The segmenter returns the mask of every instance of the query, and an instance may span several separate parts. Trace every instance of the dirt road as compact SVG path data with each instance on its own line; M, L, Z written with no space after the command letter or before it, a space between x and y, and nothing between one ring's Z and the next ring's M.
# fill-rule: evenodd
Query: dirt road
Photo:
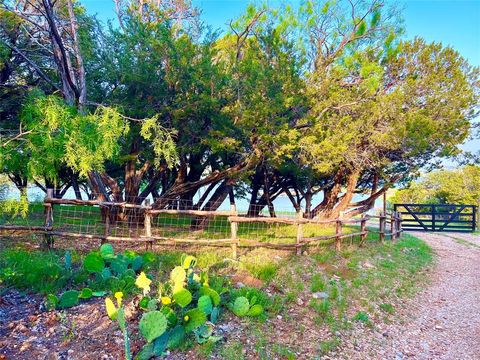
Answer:
M412 235L424 240L433 248L437 258L430 284L413 299L409 300L398 321L382 327L381 333L375 331L354 337L358 340L354 348L338 354L335 358L342 359L430 359L467 360L480 359L480 234L440 233L417 233Z

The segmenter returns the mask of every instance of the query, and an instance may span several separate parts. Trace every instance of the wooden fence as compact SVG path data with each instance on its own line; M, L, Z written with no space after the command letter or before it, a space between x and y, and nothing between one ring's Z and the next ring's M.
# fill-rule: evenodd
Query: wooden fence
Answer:
M149 203L147 199L143 205L127 203L118 203L94 200L79 200L57 199L52 197L52 191L48 190L44 203L44 212L45 220L43 226L7 225L0 225L0 230L7 231L15 231L19 230L43 233L47 246L53 246L55 236L100 240L102 243L119 241L126 242L144 243L147 250L152 249L154 243L164 245L190 244L197 245L231 247L233 258L237 257L238 248L249 248L260 247L295 251L299 255L305 247L323 242L333 242L337 251L341 251L343 239L358 237L360 246L364 244L369 232L377 234L382 242L388 237L393 240L401 236L402 231L400 214L395 212L378 216L364 215L358 219L344 219L322 220L305 218L302 213L297 213L295 218L275 217L249 217L239 215L234 205L227 211L206 211L191 209L182 210L176 209L154 209ZM176 236L160 236L152 231L152 219L162 214L170 216L181 215L204 219L216 217L226 218L229 224L229 234L223 238L205 239L180 238ZM95 234L78 231L66 231L54 222L54 205L78 205L90 207L100 207L104 232ZM296 241L292 243L279 243L249 239L239 238L238 234L239 224L260 224L291 225L296 227ZM120 210L125 211L135 211L137 215L135 226L141 228L134 235L124 236L111 235L114 214ZM304 235L303 227L308 224L327 225L334 225L335 234L309 237ZM379 230L367 229L367 221L379 220ZM344 232L346 226L359 224L358 232Z

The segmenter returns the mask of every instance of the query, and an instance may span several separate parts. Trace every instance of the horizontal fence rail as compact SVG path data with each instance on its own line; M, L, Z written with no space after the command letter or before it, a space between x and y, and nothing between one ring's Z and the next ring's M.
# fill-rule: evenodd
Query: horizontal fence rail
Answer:
M97 240L102 243L120 241L130 243L144 243L147 250L152 249L154 244L165 246L192 245L230 247L235 259L239 248L253 248L258 247L296 251L299 255L307 246L333 243L336 250L341 251L343 239L358 239L360 246L364 244L369 232L378 234L380 240L399 238L402 232L401 214L396 212L376 216L364 215L360 218L323 220L306 218L302 212L286 214L281 212L278 217L267 217L258 212L253 215L239 213L233 203L228 211L214 211L197 209L193 204L181 203L174 199L161 209L153 208L148 199L142 204L91 200L53 199L53 193L49 188L43 206L31 212L33 221L28 224L0 224L0 231L7 232L23 231L42 233L47 246L53 246L55 237ZM378 219L379 230L367 229L367 222Z

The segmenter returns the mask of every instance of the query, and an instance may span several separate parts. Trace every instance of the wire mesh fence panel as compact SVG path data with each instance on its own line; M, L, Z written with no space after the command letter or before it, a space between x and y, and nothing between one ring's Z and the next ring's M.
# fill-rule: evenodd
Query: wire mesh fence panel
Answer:
M67 205L59 204L53 206L53 222L55 231L81 234L103 236L104 234L105 224L104 219L102 219L101 209L97 206L85 205L86 206L78 205Z
M152 235L157 237L172 238L201 239L225 239L230 237L230 225L226 216L204 216L181 214L160 214L153 217L152 224Z
M144 230L144 226L145 210L140 208L125 208L112 206L114 207L104 208L104 217L107 218L110 224L110 231L105 235L116 237L134 238L137 239L145 235Z
M348 220L342 222L340 234L338 230L338 220L326 221L311 219L290 209L275 208L264 205L250 205L242 209L236 209L235 204L230 204L229 211L227 206L206 202L202 204L189 199L158 199L134 197L128 199L119 195L112 195L108 198L99 200L79 200L75 198L59 199L51 197L46 198L44 203L34 203L30 205L26 216L9 218L0 216L0 225L14 223L21 224L38 225L37 231L51 235L68 236L90 239L146 242L147 248L152 247L153 243L173 245L184 242L189 244L230 246L235 255L237 246L244 247L269 247L287 249L299 249L304 246L337 243L342 239L352 242L362 241L359 232L360 224L355 224ZM50 226L45 226L48 217Z

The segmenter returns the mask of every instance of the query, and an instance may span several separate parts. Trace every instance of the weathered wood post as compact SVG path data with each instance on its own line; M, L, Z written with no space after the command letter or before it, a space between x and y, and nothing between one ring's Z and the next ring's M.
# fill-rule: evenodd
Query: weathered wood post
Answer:
M151 228L151 223L150 204L150 200L146 198L145 202L144 221L144 231L145 237L147 238L146 247L147 252L148 250L152 251L153 249L153 244Z
M238 233L237 235L238 229L238 223L234 221L230 221L231 233L231 237L232 257L234 259L236 259L238 255L237 253L238 249ZM235 204L231 204L230 207L231 212L231 216L236 216L238 215Z
M340 214L336 221L336 230L335 245L335 249L337 252L341 251L341 245L342 227L342 214Z
M432 225L432 231L435 232L436 224L436 216L435 211L436 213L436 207L435 205L431 205L431 209Z
M50 233L52 229L53 225L53 204L49 200L53 198L53 189L49 188L47 191L46 196L44 201L45 213L45 219L44 246L47 250L54 246L54 242L53 237Z
M367 236L367 231L366 224L367 218L364 213L363 215L362 213L361 222L361 237L360 246L364 246Z
M104 244L109 236L110 236L111 221L110 216L111 211L110 210L110 206L109 206L107 207L106 207L104 212L105 220L104 236L101 240L101 244Z
M392 211L390 217L390 225L391 239L392 241L396 239L396 218L395 213L396 212Z
M402 215L400 211L397 212L398 220L398 237L400 238L402 235Z
M302 252L301 245L303 237L303 228L302 224L303 216L303 211L300 209L297 213L297 217L298 221L297 226L297 230L296 243L297 247L296 251L297 255L301 255Z
M381 242L383 243L385 240L386 219L386 216L384 212L382 212L380 213L379 222L379 237Z

